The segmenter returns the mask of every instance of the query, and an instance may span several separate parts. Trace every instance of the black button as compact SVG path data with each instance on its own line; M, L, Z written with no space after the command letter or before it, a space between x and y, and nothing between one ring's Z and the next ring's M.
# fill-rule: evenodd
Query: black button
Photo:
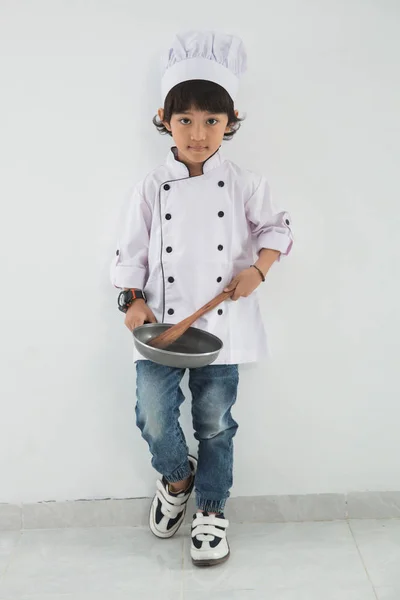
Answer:
M225 183L223 181L219 181L218 184L219 187L224 187Z
M219 251L222 251L223 250L223 246L221 245L219 245L218 248Z
M169 184L165 184L164 186L164 190L166 190L166 191L170 190L170 186Z
M118 249L116 252L116 256L119 256L120 253Z
M173 277L169 277L168 280L169 283L174 283L174 281L175 281Z
M165 215L165 217L168 221L169 220L172 218L171 213L170 215L169 213Z
M288 225L290 225L290 221L287 219L286 218L285 223Z
M171 253L172 251L172 247L168 246L166 249L167 253Z
M221 309L218 310L218 315L222 315L223 314L223 310Z
M218 214L218 215L220 218L224 217L224 212L222 211L221 210Z
M218 277L217 280L218 284L219 283L222 281L222 277Z
M169 315L173 315L174 313L174 309L169 309L168 312Z

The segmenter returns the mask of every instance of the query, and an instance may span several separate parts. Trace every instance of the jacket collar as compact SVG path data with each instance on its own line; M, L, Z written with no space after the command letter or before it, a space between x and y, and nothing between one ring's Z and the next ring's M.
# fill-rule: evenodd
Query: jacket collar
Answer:
M182 178L189 177L189 171L186 165L175 158L177 154L177 147L172 147L168 154L166 163L169 168L172 172L174 177L178 178ZM203 175L213 170L221 165L225 160L221 153L220 147L216 152L205 161L203 165Z

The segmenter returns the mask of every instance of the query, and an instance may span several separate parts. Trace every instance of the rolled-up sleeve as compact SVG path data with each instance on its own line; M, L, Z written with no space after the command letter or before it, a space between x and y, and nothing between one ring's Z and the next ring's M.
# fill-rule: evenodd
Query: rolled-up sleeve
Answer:
M280 251L281 255L288 255L293 245L292 227L291 218L287 212L278 210L274 205L271 199L268 182L264 177L262 177L255 191L246 203L246 214L252 233L257 254L264 248Z
M148 274L148 256L150 233L152 217L152 210L139 189L134 189L127 203L122 212L118 240L116 245L115 256L111 265L110 274L112 284L117 288L134 288L143 289L147 280Z

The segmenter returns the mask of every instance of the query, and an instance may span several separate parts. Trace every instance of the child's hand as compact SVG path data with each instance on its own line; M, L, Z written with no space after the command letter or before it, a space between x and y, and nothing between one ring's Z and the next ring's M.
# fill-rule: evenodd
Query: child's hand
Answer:
M247 297L259 286L262 281L261 276L255 268L251 267L244 270L239 273L223 291L230 291L235 290L233 295L232 295L231 299L235 301L242 297Z
M125 324L128 328L131 331L147 322L156 323L157 321L152 311L143 299L136 299L127 311L125 319Z

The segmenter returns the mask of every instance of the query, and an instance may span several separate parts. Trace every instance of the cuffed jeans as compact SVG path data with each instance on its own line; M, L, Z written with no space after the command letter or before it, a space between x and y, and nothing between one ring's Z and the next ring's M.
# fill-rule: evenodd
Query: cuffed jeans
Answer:
M210 365L205 367L189 370L189 385L192 395L192 413L195 436L199 443L198 466L195 483L197 508L211 512L223 512L233 480L233 439L238 427L231 415L231 409L236 400L239 377L237 365ZM188 449L184 434L179 423L180 407L185 398L180 385L186 369L168 367L146 360L141 360L136 362L137 374L137 401L136 410L137 424L149 446L153 467L171 483L188 478L191 474L188 459Z

